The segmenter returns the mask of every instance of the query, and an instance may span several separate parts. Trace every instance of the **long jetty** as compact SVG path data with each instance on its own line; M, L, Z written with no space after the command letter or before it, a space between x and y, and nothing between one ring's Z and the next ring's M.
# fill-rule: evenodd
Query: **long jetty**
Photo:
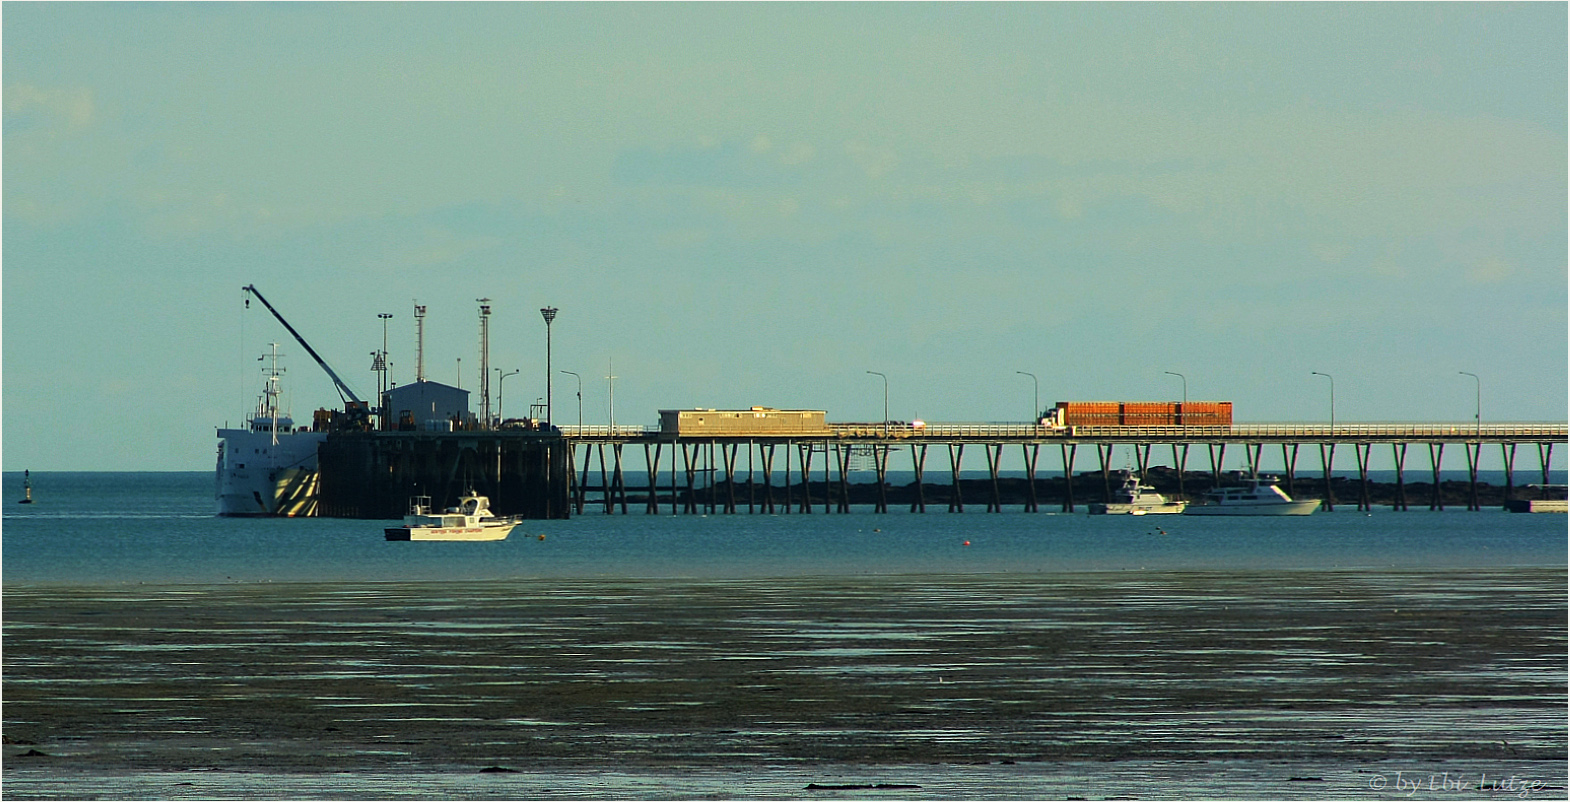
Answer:
M1429 509L1443 509L1440 474L1445 446L1463 448L1469 475L1468 510L1480 510L1478 471L1486 447L1500 447L1506 480L1505 497L1513 495L1518 447L1535 448L1542 484L1549 485L1554 446L1570 439L1570 426L1563 424L1247 424L1224 426L1077 426L1064 428L1024 423L931 424L829 423L821 432L778 434L711 434L684 436L644 426L563 426L571 502L581 515L593 490L607 513L630 511L629 491L642 491L644 512L660 513L663 491L671 513L735 512L811 512L820 502L824 511L849 512L852 461L870 458L877 478L874 512L889 512L887 473L891 452L908 449L915 476L911 512L927 511L924 477L929 449L946 450L949 475L948 511L964 511L960 474L966 447L982 451L990 478L987 511L1003 510L999 471L1005 450L1020 447L1026 474L1025 512L1038 512L1037 469L1042 446L1059 449L1066 486L1061 510L1074 512L1074 467L1081 445L1095 448L1103 483L1103 498L1110 498L1114 447L1132 447L1140 474L1150 466L1152 448L1170 447L1181 496L1191 448L1202 446L1208 458L1212 486L1221 484L1227 448L1243 450L1250 473L1261 473L1265 447L1280 448L1287 492L1293 494L1300 449L1317 449L1323 477L1325 510L1333 509L1332 468L1337 447L1351 447L1359 470L1358 510L1371 509L1369 467L1374 450L1389 447L1397 475L1393 509L1409 510L1405 473L1409 447L1426 448L1432 477ZM624 450L642 447L647 481L639 488L628 488ZM814 473L821 477L821 497L812 496ZM600 482L591 488L591 473L597 457ZM775 474L783 474L784 486L775 484Z

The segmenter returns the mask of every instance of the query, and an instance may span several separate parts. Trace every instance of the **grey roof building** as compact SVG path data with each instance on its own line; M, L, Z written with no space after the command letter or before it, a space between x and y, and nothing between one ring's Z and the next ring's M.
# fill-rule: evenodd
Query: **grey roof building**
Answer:
M393 421L401 421L411 417L418 430L447 429L454 420L466 424L472 421L473 416L469 409L469 391L432 381L423 381L393 388L387 392L388 410Z

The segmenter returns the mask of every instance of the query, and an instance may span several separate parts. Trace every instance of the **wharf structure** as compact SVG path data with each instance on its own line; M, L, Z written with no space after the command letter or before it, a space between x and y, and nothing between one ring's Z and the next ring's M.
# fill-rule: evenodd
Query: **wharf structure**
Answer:
M946 509L961 513L965 506L960 477L966 447L981 451L991 481L985 509L1002 511L999 470L1005 449L1020 448L1026 475L1025 511L1038 511L1037 468L1042 447L1059 450L1067 487L1061 510L1075 511L1073 476L1080 446L1094 448L1102 479L1102 500L1111 497L1114 447L1132 447L1141 475L1149 465L1153 447L1171 448L1181 496L1191 448L1202 446L1208 458L1212 487L1223 483L1222 467L1228 447L1243 451L1250 474L1262 473L1265 448L1280 449L1286 492L1294 493L1301 449L1318 450L1326 511L1335 508L1332 469L1337 447L1352 448L1359 471L1357 509L1371 509L1369 463L1376 449L1390 449L1396 476L1395 510L1406 510L1423 500L1407 498L1406 477L1408 451L1426 450L1432 478L1428 509L1444 509L1440 473L1445 446L1463 449L1469 474L1468 510L1480 510L1478 470L1485 448L1499 447L1506 475L1506 499L1514 495L1517 450L1535 449L1543 486L1550 482L1554 446L1570 439L1570 426L1559 424L1281 424L1117 426L1058 426L1039 424L824 423L822 411L751 409L661 411L661 426L564 426L573 507L582 514L592 491L607 512L630 510L624 450L642 448L646 480L642 484L644 512L659 513L664 502L672 513L726 512L809 513L820 503L824 512L849 512L851 461L870 458L876 475L875 512L889 511L887 472L891 452L908 449L915 476L911 512L927 511L925 472L930 448L946 451L950 483ZM813 498L813 475L821 477L819 497ZM596 458L600 481L590 482Z
M331 433L318 448L318 515L325 517L392 519L403 517L413 496L431 496L441 507L471 491L489 497L494 514L520 515L533 519L569 518L569 467L567 442L558 431L502 428L493 430L423 431L352 431Z
M1112 496L1115 448L1132 449L1137 472L1144 476L1154 449L1170 449L1180 497L1207 487L1184 488L1193 449L1202 449L1212 488L1224 484L1223 465L1229 449L1244 456L1250 474L1265 473L1265 456L1279 451L1282 483L1290 495L1303 483L1321 484L1324 510L1338 504L1331 471L1337 448L1352 450L1359 472L1354 497L1344 501L1363 511L1372 508L1368 467L1376 449L1392 457L1396 477L1393 509L1445 509L1440 472L1446 446L1463 451L1469 476L1466 509L1481 510L1478 471L1485 449L1498 448L1504 468L1506 502L1515 496L1517 456L1535 463L1524 467L1550 485L1555 445L1570 440L1570 428L1563 424L1238 424L1226 426L1062 426L1022 423L827 423L821 410L662 410L660 426L553 426L526 421L490 429L334 430L320 445L317 514L326 517L393 519L403 515L412 496L454 499L470 490L490 497L496 513L555 520L583 513L591 498L609 514L639 506L647 513L779 513L850 512L852 466L870 465L876 477L873 511L889 512L888 468L891 454L907 453L916 478L908 490L911 512L927 512L929 491L938 490L930 503L963 513L967 502L962 485L971 485L970 505L999 513L1004 507L1000 470L1006 450L1024 458L1024 512L1039 512L1038 467L1043 446L1061 458L1063 485L1061 509L1067 513L1096 498L1075 496L1076 467L1099 468L1101 502ZM1428 453L1416 471L1431 475L1426 499L1407 492L1408 455ZM960 479L967 450L977 452L989 478L981 488ZM1319 480L1299 474L1300 455L1317 450ZM942 462L932 472L948 472L946 494L927 481L928 456ZM627 449L642 450L641 476L630 487Z

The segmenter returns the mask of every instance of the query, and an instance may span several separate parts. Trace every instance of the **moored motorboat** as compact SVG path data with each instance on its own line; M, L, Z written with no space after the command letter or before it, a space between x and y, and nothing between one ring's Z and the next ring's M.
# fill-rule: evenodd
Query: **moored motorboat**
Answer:
M1141 484L1138 478L1131 471L1122 486L1114 492L1111 501L1105 503L1097 502L1089 504L1089 514L1129 514L1134 515L1182 513L1187 505L1187 501L1170 501L1160 494L1155 492L1153 487Z
M1221 515L1291 516L1308 515L1320 508L1320 500L1294 500L1274 484L1273 479L1253 477L1243 486L1220 487L1207 492L1202 503L1188 505L1183 514L1190 515Z
M385 528L385 538L390 541L503 541L522 520L521 516L496 516L491 513L488 497L474 494L472 490L460 498L459 504L441 513L433 513L428 495L411 498L410 512L404 517L404 526Z

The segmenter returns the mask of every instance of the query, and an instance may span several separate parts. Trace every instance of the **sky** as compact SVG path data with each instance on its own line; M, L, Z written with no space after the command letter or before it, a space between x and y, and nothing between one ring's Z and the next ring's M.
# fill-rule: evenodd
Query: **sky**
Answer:
M1336 421L1467 421L1510 421L1567 419L1567 7L1564 3L1062 4L6 3L0 11L4 106L1 454L5 470L211 470L218 426L239 424L254 407L270 342L284 354L286 398L297 420L340 402L328 377L258 303L245 308L241 287L254 283L362 398L375 395L371 356L387 334L394 383L415 380L414 303L426 305L426 377L479 388L479 298L491 298L490 368L521 371L499 386L507 417L546 395L546 329L538 309L554 305L551 368L581 374L583 422L627 424L656 424L660 408L823 408L831 421L881 421L886 373L890 417L934 421L1021 421L1058 400L1191 400L1232 400L1239 422L1326 421L1333 375ZM557 372L552 393L558 423L577 423L577 380Z

